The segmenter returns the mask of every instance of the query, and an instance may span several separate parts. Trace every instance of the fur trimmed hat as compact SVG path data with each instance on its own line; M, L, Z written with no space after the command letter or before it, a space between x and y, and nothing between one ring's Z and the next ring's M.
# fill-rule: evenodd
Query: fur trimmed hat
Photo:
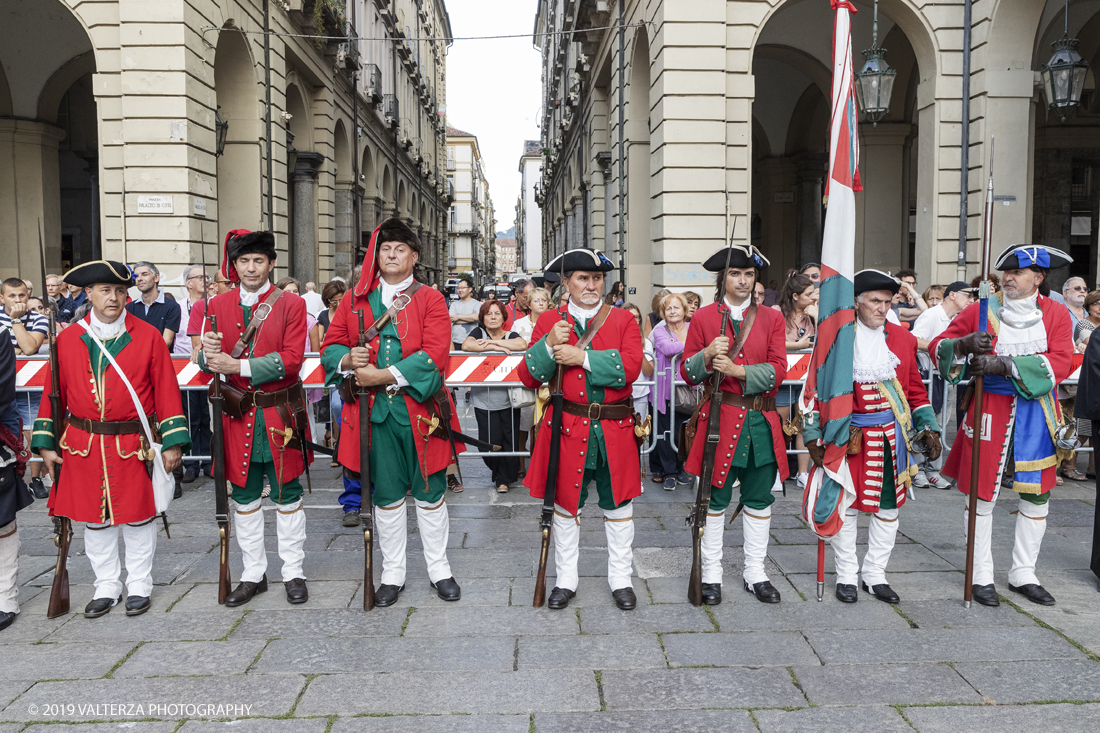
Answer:
M377 242L379 245L386 242L400 242L406 244L418 254L422 254L422 245L416 233L401 220L397 218L392 218L382 222L378 228Z

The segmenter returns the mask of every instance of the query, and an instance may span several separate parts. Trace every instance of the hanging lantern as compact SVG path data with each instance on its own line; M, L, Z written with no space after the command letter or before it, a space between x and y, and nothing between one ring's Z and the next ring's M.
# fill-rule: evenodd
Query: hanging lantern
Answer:
M215 116L216 146L216 157L220 157L224 153L227 137L229 123L221 117L219 112L220 106L216 109Z
M1048 106L1061 116L1061 121L1065 121L1067 113L1080 104L1088 64L1077 51L1080 40L1068 37L1068 0L1066 8L1064 37L1051 44L1055 51L1049 62L1041 69L1041 73Z
M878 4L876 0L874 10L873 37L872 47L862 52L866 62L861 71L855 74L855 89L859 108L863 115L875 125L888 113L896 75L896 71L889 66L884 57L886 50L877 47L878 13Z

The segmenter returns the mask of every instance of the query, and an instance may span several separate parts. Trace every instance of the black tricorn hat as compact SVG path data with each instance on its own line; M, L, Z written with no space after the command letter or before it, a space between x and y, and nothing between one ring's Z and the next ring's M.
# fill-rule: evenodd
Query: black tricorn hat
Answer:
M873 291L888 291L895 295L900 289L900 282L895 278L883 272L872 269L865 269L855 274L854 281L854 294L858 296L862 293Z
M1043 245L1021 244L1016 244L1005 249L998 258L994 266L996 270L1004 271L1034 267L1039 267L1047 269L1056 269L1072 263L1072 258L1062 250Z
M271 232L263 231L255 231L230 238L227 243L227 261L232 262L246 254L262 254L274 261L277 257L274 237Z
M738 245L723 248L712 255L703 263L704 269L711 272L720 272L725 268L728 258L729 267L738 269L753 268L763 270L771 263L755 245Z
M588 248L577 248L565 252L552 260L544 268L544 274L551 272L558 274L566 274L577 271L600 272L608 272L616 268L602 252Z
M379 225L376 241L378 246L385 242L400 242L407 245L420 255L422 250L421 243L417 234L399 218L390 218Z
M131 268L124 263L105 260L96 260L85 263L73 268L62 278L65 283L79 287L88 287L98 284L104 284L123 285L129 287L134 285L134 277Z

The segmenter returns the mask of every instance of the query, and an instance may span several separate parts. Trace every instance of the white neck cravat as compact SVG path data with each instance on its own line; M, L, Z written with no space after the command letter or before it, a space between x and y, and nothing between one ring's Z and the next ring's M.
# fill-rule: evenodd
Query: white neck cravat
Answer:
M385 308L391 307L397 294L408 288L414 282L414 276L411 275L395 285L390 285L384 278L380 280L381 294L383 304Z
M1004 356L1021 356L1046 352L1048 346L1046 329L1037 302L1038 290L1030 295L1017 299L1004 298L1003 310L1000 319L1000 328L995 353ZM1036 320L1032 325L1021 328L1012 326L1010 322L1021 323Z
M752 301L752 296L750 295L739 306L732 304L728 297L725 300L726 306L730 309L731 319L738 321L743 320L745 311Z
M249 307L255 306L259 302L261 298L272 286L270 282L266 282L260 290L254 293L246 290L243 286L239 289L241 305Z
M896 378L896 367L900 365L900 360L887 346L883 325L874 329L867 326L857 317L855 321L856 330L855 334L853 376L855 383L875 383Z
M89 312L90 320L90 325L95 334L102 340L106 340L114 337L121 333L125 328L125 323L126 311L124 309L118 318L113 323L104 323L96 317L94 310Z
M597 304L591 309L586 309L582 307L571 298L568 302L568 310L575 320L583 326L589 319L593 317L599 312L602 302Z

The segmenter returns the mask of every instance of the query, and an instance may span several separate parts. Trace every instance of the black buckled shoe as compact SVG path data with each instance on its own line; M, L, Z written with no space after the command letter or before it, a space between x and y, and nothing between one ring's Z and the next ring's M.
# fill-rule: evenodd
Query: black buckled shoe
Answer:
M249 602L255 595L266 592L268 588L266 573L259 582L242 581L236 588L227 595L225 603L226 607L236 607Z
M1009 584L1009 590L1023 595L1030 601L1039 605L1050 606L1055 605L1055 598L1039 584L1026 584L1022 586L1016 586Z
M138 616L143 614L151 608L151 601L150 597L144 596L131 595L127 597L125 607L127 616Z
M305 603L308 599L308 591L305 578L295 578L290 581L284 582L287 600L291 604L300 604Z
M996 607L1000 606L998 594L993 583L985 585L972 584L972 599L983 606Z
M888 584L879 584L869 587L866 582L862 582L862 586L863 590L870 593L881 601L892 604L898 604L900 600L899 596L894 592Z
M633 588L629 586L612 591L612 595L615 601L617 607L621 610L633 610L637 604L637 599Z
M758 600L765 603L779 603L781 600L781 593L771 584L768 579L762 582L749 585L747 581L743 581L745 590L755 595Z
M390 584L380 584L376 590L375 595L375 605L378 607L388 607L395 604L400 593L405 589L405 585L398 586Z
M461 596L461 590L459 585L452 576L452 577L431 583L431 587L435 590L441 600L451 602L460 600Z
M843 584L837 583L835 593L836 597L840 602L848 604L856 603L858 600L858 594L857 587L853 584Z
M117 600L110 598L95 598L86 605L84 614L85 618L98 618L106 615L114 604L121 601L123 597L119 596Z
M702 602L706 605L718 605L722 602L721 583L702 583L701 590Z
M558 610L567 608L570 601L575 595L575 591L558 587L554 587L550 592L547 604L550 609Z
M0 630L4 629L11 625L15 619L17 614L9 612L0 612Z

